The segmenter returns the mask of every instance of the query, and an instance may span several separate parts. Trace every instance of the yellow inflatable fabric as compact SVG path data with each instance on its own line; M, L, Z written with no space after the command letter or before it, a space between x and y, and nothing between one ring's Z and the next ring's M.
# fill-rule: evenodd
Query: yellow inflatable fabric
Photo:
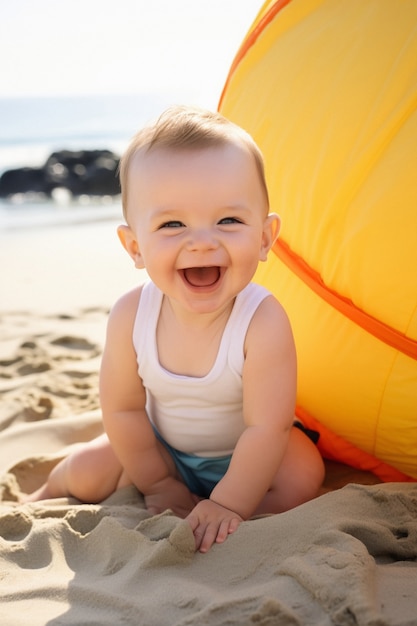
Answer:
M220 112L250 132L264 153L271 208L283 217L282 233L266 264L261 264L254 279L269 288L286 308L293 326L299 361L298 402L303 411L323 423L325 433L335 433L334 446L341 437L351 444L360 467L361 450L412 478L417 479L417 40L417 4L416 0L282 0L263 4L232 65L219 105Z

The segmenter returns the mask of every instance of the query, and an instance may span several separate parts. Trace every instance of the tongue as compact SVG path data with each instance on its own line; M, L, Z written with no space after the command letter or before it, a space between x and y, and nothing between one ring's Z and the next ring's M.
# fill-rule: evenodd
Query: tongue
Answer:
M217 281L219 277L219 268L214 266L209 267L195 267L184 270L184 275L187 282L196 287L205 287L213 285Z

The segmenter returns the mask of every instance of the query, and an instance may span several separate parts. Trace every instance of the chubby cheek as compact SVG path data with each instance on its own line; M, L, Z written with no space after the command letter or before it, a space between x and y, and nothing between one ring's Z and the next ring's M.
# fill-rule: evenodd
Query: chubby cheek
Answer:
M167 238L161 241L156 238L150 242L142 252L146 266L149 272L153 271L156 272L165 272L175 269L177 256L177 249L172 246Z
M247 241L240 246L236 247L232 254L229 255L233 266L240 274L244 275L247 280L251 280L252 276L256 272L260 258L260 247L252 242Z
M247 263L257 263L261 260L264 253L263 239L259 234L254 234L251 236L242 237L239 241L234 242L236 245L234 246L235 250L234 256L238 257L243 256Z

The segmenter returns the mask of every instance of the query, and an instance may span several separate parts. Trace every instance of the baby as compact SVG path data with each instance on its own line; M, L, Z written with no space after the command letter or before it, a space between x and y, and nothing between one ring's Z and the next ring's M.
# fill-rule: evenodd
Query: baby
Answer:
M215 542L222 543L243 521L256 514L280 513L317 496L325 472L322 459L311 439L294 422L296 391L296 354L289 321L281 305L268 290L251 282L259 262L265 260L280 230L280 218L270 211L262 156L251 136L219 114L193 108L174 107L135 136L122 159L120 173L125 224L118 228L119 239L138 268L146 268L150 280L122 297L110 313L100 376L100 396L105 434L85 444L54 467L45 485L27 497L29 501L70 495L89 503L101 502L118 488L132 484L143 494L148 511L155 514L169 508L191 525L197 550L206 553Z

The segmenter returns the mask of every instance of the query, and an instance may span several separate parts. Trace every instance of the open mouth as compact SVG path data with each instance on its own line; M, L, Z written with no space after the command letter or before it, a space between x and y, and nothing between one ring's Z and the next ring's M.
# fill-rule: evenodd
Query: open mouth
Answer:
M221 273L220 267L216 266L207 266L205 267L193 267L182 270L183 276L186 282L190 285L194 287L210 287L216 284L220 277Z

